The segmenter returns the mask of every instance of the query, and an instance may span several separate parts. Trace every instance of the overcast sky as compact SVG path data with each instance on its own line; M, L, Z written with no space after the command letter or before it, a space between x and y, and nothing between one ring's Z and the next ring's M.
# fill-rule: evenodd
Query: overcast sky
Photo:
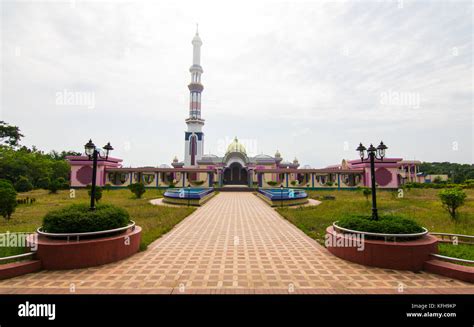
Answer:
M316 168L357 157L355 150L360 140L366 144L384 141L388 146L388 156L429 161L473 162L473 74L472 1L339 1L334 2L200 1L187 2L117 1L54 1L2 2L1 27L1 120L19 126L25 136L23 144L46 150L81 150L90 137L98 146L110 141L115 148L114 155L123 159L126 166L154 166L170 162L175 155L183 159L185 122L188 112L189 68L192 62L192 39L197 21L203 42L201 63L204 70L203 77L202 116L205 120L205 153L221 154L235 135L248 145L250 154L274 154L277 149L287 161L297 157L302 165L308 164Z

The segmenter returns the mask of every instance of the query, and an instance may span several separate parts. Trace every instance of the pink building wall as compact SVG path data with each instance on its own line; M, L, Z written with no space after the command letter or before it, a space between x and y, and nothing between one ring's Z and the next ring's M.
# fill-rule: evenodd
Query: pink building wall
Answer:
M67 156L66 158L71 166L70 187L83 187L88 185L92 183L92 161L86 156ZM105 160L100 159L97 164L96 186L104 186L106 177L106 168L117 168L121 167L122 159L114 158L109 158Z

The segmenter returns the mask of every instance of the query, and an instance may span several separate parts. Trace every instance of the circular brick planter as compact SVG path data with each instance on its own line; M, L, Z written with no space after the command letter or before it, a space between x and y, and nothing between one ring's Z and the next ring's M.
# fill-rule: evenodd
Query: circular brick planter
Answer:
M89 239L75 240L69 240L49 238L38 234L36 258L41 261L41 265L43 269L52 270L73 269L91 267L110 263L124 259L138 252L140 244L141 234L141 227L137 226L132 230L128 230L117 235Z
M331 225L326 230L326 245L329 252L338 257L352 262L364 265L390 269L419 271L423 269L423 264L430 259L430 254L438 252L437 245L438 241L436 237L430 235L426 235L418 239L407 241L396 242L392 241L377 240L359 239L354 241L352 234L337 233Z

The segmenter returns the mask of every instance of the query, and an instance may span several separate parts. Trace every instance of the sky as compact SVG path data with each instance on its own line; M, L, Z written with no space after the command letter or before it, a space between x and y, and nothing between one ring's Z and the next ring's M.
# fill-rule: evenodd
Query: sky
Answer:
M246 146L249 154L274 154L278 148L285 160L299 159L300 164L318 168L357 158L356 148L360 141L366 145L383 141L388 147L387 156L426 161L446 161L473 164L473 6L471 1L417 1L397 0L375 1L159 1L5 1L1 0L1 55L0 120L19 126L25 137L21 143L46 151L65 150L83 151L83 145L91 138L96 145L105 145L109 140L114 147L113 156L122 158L125 166L156 166L170 163L175 155L183 161L185 121L188 115L190 68L192 62L192 41L198 23L202 41L201 62L203 69L202 117L205 121L205 152L221 155L235 136Z

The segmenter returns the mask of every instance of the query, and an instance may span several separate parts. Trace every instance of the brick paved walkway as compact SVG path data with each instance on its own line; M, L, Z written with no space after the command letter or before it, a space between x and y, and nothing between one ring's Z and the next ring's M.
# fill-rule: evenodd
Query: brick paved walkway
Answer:
M99 267L66 271L44 271L0 282L0 293L69 293L71 288L77 293L323 293L398 293L398 288L402 283L405 293L474 293L474 285L427 273L413 273L372 268L350 263L332 256L328 251L280 216L277 212L251 193L234 193L222 192L179 224L170 232L150 245L148 250L123 261Z

